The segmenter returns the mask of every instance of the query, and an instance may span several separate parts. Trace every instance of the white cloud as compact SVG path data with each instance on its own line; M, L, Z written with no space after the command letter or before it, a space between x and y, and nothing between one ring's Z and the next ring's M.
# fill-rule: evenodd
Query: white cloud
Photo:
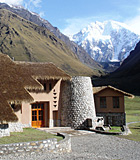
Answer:
M22 5L23 1L24 0L0 0L1 3L4 3L17 5Z
M97 17L90 17L86 18L76 18L68 19L64 20L66 21L66 27L60 30L64 33L64 34L70 36L68 35L72 35L78 32L92 22L96 20L94 19L97 19Z
M41 0L0 0L1 3L13 4L14 5L19 5L23 6L27 9L34 12L36 11L36 8L41 8L40 3L43 1ZM42 10L39 14L41 17L45 16L45 14Z
M132 19L128 19L128 20L124 22L127 24L128 24L132 31L140 35L140 15L138 15Z
M35 0L31 3L33 3L35 7L38 7L42 0Z
M23 0L23 6L27 9L33 12L37 12L36 11L37 8L41 8L40 2L41 4L42 0ZM41 10L40 15L43 15L43 11L42 12Z
M41 4L42 0L27 0L29 1L23 0L0 0L1 3L4 3L18 5L23 5L23 3L26 7L27 8L32 6L36 7L40 7L40 2Z
M105 14L103 15L101 14L96 16L84 17L76 18L66 19L65 22L66 23L65 28L62 28L60 29L62 33L63 33L68 36L78 33L80 30L86 27L92 22L93 22L97 21L102 22L106 20L110 20L110 19L116 20L117 21L120 17L120 15L116 15L115 18L115 19L114 18L114 16L109 14Z
M40 2L41 4L42 0L29 0L29 4L32 4L36 7L40 7Z
M43 11L39 13L40 17L44 17L45 15L45 13Z

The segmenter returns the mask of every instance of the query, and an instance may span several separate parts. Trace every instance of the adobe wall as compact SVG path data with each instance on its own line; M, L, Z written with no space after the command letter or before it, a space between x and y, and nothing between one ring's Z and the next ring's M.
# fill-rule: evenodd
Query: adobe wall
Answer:
M89 127L91 127L91 122L94 129L96 125L96 116L94 102L92 87L92 85L90 77L73 77L71 81L66 83L63 83L62 92L62 99L61 118L61 126L70 127L74 128L75 129L85 129ZM92 119L92 123L91 121Z
M47 80L41 81L40 79L40 83L45 84L45 87L43 91L39 90L30 90L29 92L32 97L33 97L34 100L35 101L31 103L44 103L44 107L45 117L44 122L45 120L45 127L54 127L54 123L53 114L56 110L57 112L60 105L61 98L60 97L60 85L62 80L61 79L59 80ZM24 103L26 102L22 103L22 109L17 113L16 111L16 114L19 120L19 122L23 124L23 127L30 127L32 124L32 119L31 114L32 116L31 108L31 104L29 103ZM49 84L51 84L51 89L49 88ZM55 123L59 124L58 122Z

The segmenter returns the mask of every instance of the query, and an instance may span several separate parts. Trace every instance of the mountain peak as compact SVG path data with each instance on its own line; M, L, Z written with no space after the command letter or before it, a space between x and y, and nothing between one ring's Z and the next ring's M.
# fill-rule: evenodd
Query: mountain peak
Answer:
M103 62L110 61L122 61L129 55L130 51L134 49L135 46L140 39L140 36L131 31L131 29L126 24L119 22L111 20L108 21L100 22L97 21L90 24L85 28L83 29L78 33L74 35L73 36L73 40L84 48L94 60Z
M9 6L15 9L25 9L22 5L18 5L8 4Z

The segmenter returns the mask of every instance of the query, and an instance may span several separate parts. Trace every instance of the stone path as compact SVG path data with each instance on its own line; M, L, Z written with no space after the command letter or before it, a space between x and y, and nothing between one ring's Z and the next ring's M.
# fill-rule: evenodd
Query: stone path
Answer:
M56 153L45 153L47 152L41 153L36 153L14 156L3 157L3 159L11 160L39 160L37 159L46 160L139 160L140 158L140 142L136 142L124 139L119 138L114 136L103 135L94 133L90 133L90 132L86 135L84 131L82 136L82 130L81 133L80 137L78 134L74 136L74 135L70 138L72 138L72 152L68 153L64 153L60 154Z
M127 125L135 123L139 123L140 121L135 121L137 122L128 122Z
M42 130L50 133L55 134L59 132L59 133L63 132L61 133L66 133L70 136L79 136L89 134L93 134L93 132L92 131L80 130L76 130L72 129L69 127L55 127L53 128L39 128L39 130Z

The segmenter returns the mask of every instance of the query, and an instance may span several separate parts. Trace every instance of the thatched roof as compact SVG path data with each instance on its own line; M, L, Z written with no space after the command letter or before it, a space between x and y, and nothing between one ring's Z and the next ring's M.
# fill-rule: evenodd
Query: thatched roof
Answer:
M125 95L126 96L131 97L129 98L133 98L135 96L131 94L123 91L112 86L108 85L108 86L94 87L93 88L93 93L96 94L104 90L109 88L110 89L115 90L113 91L117 91Z
M62 70L54 65L53 63L45 63L37 62L39 63L35 62L16 62L16 64L17 64L26 70L26 75L28 76L32 75L35 79L48 79L46 80L53 79L58 79L69 80L72 78ZM23 74L25 74L24 72Z
M18 119L13 110L9 105L5 98L3 97L4 96L0 94L0 109L1 107L0 116L0 123L9 122L9 121L13 122L18 120Z
M18 119L17 118L9 104L10 103L22 103L23 101L28 102L34 101L33 100L33 99L27 90L28 89L43 89L43 87L37 79L58 79L62 78L64 80L69 80L71 77L51 63L34 63L18 62L14 62L6 55L0 53L0 110L1 108L0 117L0 122L4 121L8 122L11 121L15 121Z

